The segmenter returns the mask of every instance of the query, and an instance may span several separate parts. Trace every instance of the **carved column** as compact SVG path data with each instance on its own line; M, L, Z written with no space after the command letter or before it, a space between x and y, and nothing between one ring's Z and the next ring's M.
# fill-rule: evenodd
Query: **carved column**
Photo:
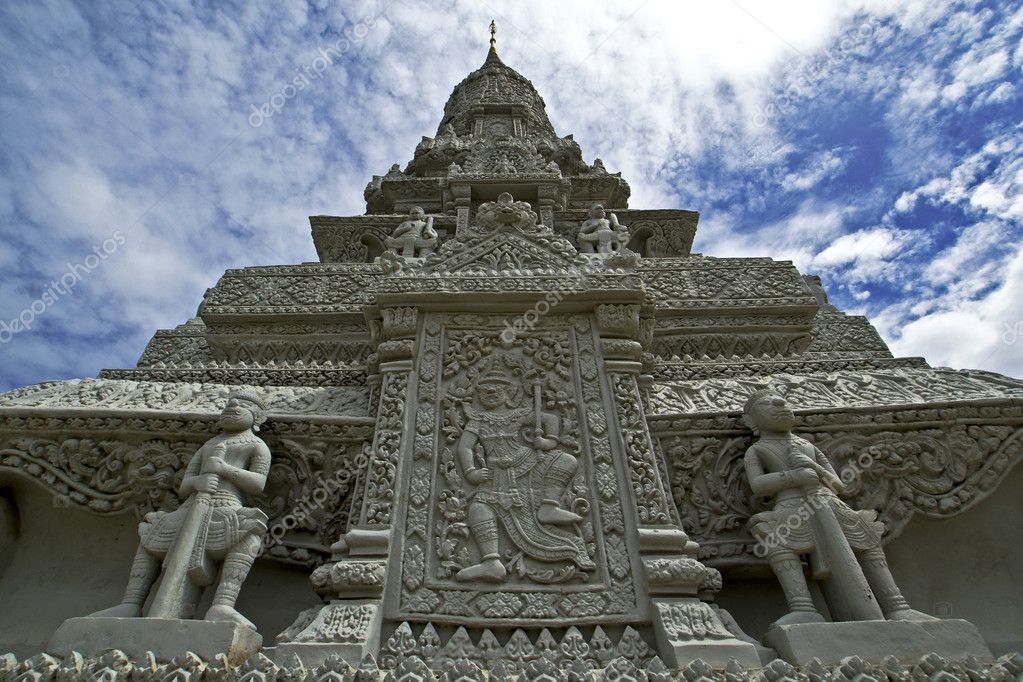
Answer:
M332 546L332 561L318 568L310 577L314 588L328 604L304 611L295 623L278 637L277 658L282 661L295 655L308 667L336 654L353 665L358 665L366 654L377 654L382 618L381 600L393 526L394 495L399 483L396 478L406 444L407 421L414 418L405 407L416 399L410 393L418 313L415 307L386 307L379 311L380 320L370 320L370 328L377 345L376 357L370 364L372 384L379 385L376 422L370 457L356 490L353 503L353 524L339 541Z
M717 570L704 566L697 558L698 545L683 530L677 509L671 496L665 463L656 450L647 425L641 388L644 348L640 340L650 329L649 323L640 324L640 305L604 304L595 308L607 381L614 403L613 422L630 484L641 558L652 606L652 618L659 654L668 667L682 667L698 656L713 665L725 665L731 657L753 666L759 662L757 648L747 636L738 629L730 615L709 602L721 586L721 576Z
M466 233L469 227L471 203L471 186L467 184L462 184L456 185L452 184L451 189L456 210L456 220L455 239L464 239Z
M538 186L538 205L540 222L553 230L554 228L554 213L560 194L558 184L542 184Z

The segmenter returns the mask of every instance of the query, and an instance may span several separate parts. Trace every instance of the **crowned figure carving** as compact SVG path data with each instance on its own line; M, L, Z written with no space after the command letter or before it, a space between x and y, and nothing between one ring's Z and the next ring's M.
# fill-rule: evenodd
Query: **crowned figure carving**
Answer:
M616 215L611 213L609 219L603 205L595 204L589 209L589 218L580 225L578 240L581 252L591 254L612 254L621 251L629 241L630 236L627 227L620 224Z
M745 472L754 494L773 498L773 509L755 514L748 524L783 588L790 611L774 625L822 622L826 619L814 608L800 556L809 556L812 577L821 581L833 620L935 620L930 616L910 608L893 578L882 549L883 526L874 511L855 511L837 496L845 487L826 456L815 445L792 433L795 416L782 395L773 389L764 389L751 395L744 406L744 421L759 437L745 454Z
M429 256L437 247L438 235L433 226L433 216L426 217L424 210L417 206L410 209L408 219L400 224L386 241L386 246L405 258L412 258Z
M191 618L205 587L214 583L220 563L220 581L204 620L232 622L255 630L255 626L234 608L241 587L260 549L268 518L262 510L244 506L242 494L259 494L265 486L271 459L269 447L255 432L265 420L266 406L260 397L248 392L238 392L230 395L217 423L221 433L206 441L191 458L179 488L179 494L188 498L175 512L150 512L139 525L140 541L121 604L96 613L92 617L128 618L141 616L151 588L163 569L163 577L146 616L166 619Z
M480 553L480 561L459 571L454 578L459 581L504 581L508 572L501 560L500 528L514 549L534 559L547 562L572 561L581 573L595 569L578 526L583 517L562 505L562 500L579 467L576 453L569 450L561 437L560 417L544 410L540 382L533 384L533 406L518 406L516 398L522 392L495 362L483 368L475 383L475 394L479 407L466 408L468 420L455 447L460 469L470 489L467 522Z

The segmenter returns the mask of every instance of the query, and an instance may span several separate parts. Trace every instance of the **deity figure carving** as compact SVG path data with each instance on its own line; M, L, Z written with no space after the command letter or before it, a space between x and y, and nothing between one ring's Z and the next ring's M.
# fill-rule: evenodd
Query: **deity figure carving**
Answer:
M386 246L406 258L424 257L430 255L437 247L438 235L433 226L433 217L426 217L423 209L417 206L410 210L408 219L401 223L386 241Z
M630 237L627 227L619 223L616 215L611 212L609 220L603 206L599 204L594 204L589 211L589 218L581 224L578 236L579 247L582 253L590 253L609 254L621 251L627 243Z
M854 510L837 496L845 486L826 456L810 442L793 434L794 415L783 396L770 388L753 393L744 406L744 421L759 438L745 453L745 472L754 494L774 498L773 509L755 514L748 523L759 544L758 552L764 552L783 589L790 611L774 625L825 621L813 604L800 557L808 554L812 577L820 581L833 620L933 620L931 616L911 609L893 579L882 549L883 524L876 520L876 511Z
M244 391L230 395L217 424L222 432L202 444L188 465L178 491L188 499L174 512L150 512L139 525L140 541L121 604L93 614L93 617L140 617L148 595L163 566L163 577L146 617L175 619L191 617L205 587L213 583L217 575L217 563L221 564L220 581L204 619L208 621L228 621L255 629L254 625L234 608L243 582L260 550L268 519L263 511L243 505L242 494L259 494L265 486L271 459L269 448L256 432L265 419L266 406L258 396Z
M502 582L508 572L501 560L499 528L503 530L515 549L536 560L547 562L571 561L582 573L596 568L588 553L578 525L584 520L580 515L562 506L562 499L580 467L576 455L569 451L562 439L560 417L544 411L540 384L534 385L533 407L517 407L517 386L495 366L482 371L476 382L475 391L481 409L467 408L468 421L456 445L456 456L465 480L472 486L467 514L469 529L480 550L481 562L458 571L456 580Z

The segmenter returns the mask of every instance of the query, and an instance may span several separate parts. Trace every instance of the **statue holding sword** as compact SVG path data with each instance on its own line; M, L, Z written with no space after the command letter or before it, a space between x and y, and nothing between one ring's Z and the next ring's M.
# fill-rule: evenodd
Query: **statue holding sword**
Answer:
M163 569L163 576L146 616L153 618L178 619L191 617L204 589L216 580L218 563L222 566L212 605L205 615L207 621L230 621L255 629L254 625L234 608L242 584L258 554L268 518L261 510L244 506L241 495L258 493L263 490L270 467L271 455L266 443L255 433L266 418L266 406L260 397L246 391L231 394L217 424L222 432L204 443L190 460L178 492L187 500L174 512L150 512L139 525L140 542L121 604L91 615L99 617L140 617L152 586Z
M826 620L814 607L800 556L808 555L812 576L821 583L833 620L929 620L933 618L910 608L894 580L881 547L884 525L876 519L876 511L855 511L837 496L845 487L825 455L811 443L793 434L794 415L781 394L765 388L749 397L744 408L744 421L759 438L745 454L745 472L754 494L774 498L773 509L753 515L748 525L782 586L790 612L777 621L776 625L817 622Z

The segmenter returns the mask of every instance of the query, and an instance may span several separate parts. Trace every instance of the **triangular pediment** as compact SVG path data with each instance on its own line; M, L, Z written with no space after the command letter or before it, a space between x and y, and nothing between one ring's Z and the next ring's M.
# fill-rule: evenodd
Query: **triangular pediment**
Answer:
M424 272L435 273L469 273L564 270L574 268L586 262L584 258L580 257L571 243L564 239L556 236L548 229L546 234L535 234L528 237L510 232L496 232L471 237L464 242L452 243L452 249L443 249L432 262L425 263Z

